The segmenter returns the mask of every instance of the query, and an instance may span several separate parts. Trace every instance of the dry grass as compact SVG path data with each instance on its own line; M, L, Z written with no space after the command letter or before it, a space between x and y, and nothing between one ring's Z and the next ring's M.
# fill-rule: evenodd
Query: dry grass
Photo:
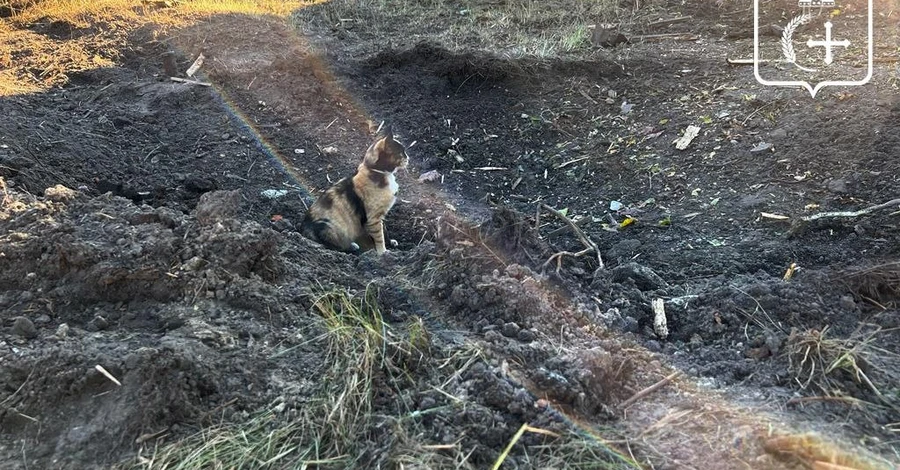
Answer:
M897 307L900 303L900 261L894 261L860 269L855 269L844 273L840 276L843 281L847 283L854 293L860 298L884 309Z
M425 39L432 40L453 51L472 49L487 51L512 59L527 57L546 59L569 54L582 54L590 51L591 27L599 23L620 23L630 21L620 9L616 0L563 0L550 7L542 0L522 0L514 2L470 2L463 5L435 0L334 0L315 7L298 11L295 15L296 22L303 28L338 28L378 41L410 40L415 42ZM397 34L402 29L402 37Z
M298 410L295 418L287 419L268 409L246 423L226 425L207 429L185 439L153 450L151 457L142 457L131 468L166 469L248 468L301 468L318 465L322 468L355 468L372 429L375 376L397 370L389 351L405 351L409 349L389 332L374 301L375 295L370 291L360 298L355 298L342 291L334 291L320 295L313 304L326 330L324 341L326 366L321 375L321 391L317 397Z
M879 461L865 455L863 451L848 451L821 437L811 434L799 434L795 435L785 435L770 437L764 440L764 449L769 453L781 459L790 461L801 465L805 468L817 470L890 470L895 468L887 462Z
M368 289L356 298L343 291L333 291L320 295L312 304L326 332L320 340L325 354L325 366L321 373L319 393L303 406L293 410L285 410L283 405L270 407L246 422L211 427L179 441L142 450L137 459L122 466L130 469L291 468L371 468L376 463L388 468L423 469L476 469L470 460L473 449L463 443L465 431L460 429L459 441L448 443L433 443L432 432L423 423L423 417L432 414L452 415L466 409L479 411L490 417L495 411L462 398L463 375L473 364L485 361L480 350L469 345L456 348L446 359L432 356L431 334L421 320L413 319L400 335L383 322L373 289ZM568 429L551 435L542 443L528 446L515 442L514 454L526 459L534 468L581 469L638 469L638 465L595 438ZM383 409L374 407L375 388L389 383L399 395L406 386L421 387L423 380L432 385L424 385L448 398L449 404L385 416ZM404 367L414 362L419 373L412 379L412 371Z
M149 27L159 34L200 21L211 15L222 14L270 15L286 16L295 9L310 5L321 0L183 0L171 8L160 8L156 2L135 2L128 0L32 0L12 3L13 16L0 22L0 96L37 92L67 83L69 75L94 68L114 66L121 59L123 50L129 47L129 35L140 28ZM56 34L68 39L62 42L40 31L53 27Z
M879 336L889 332L877 327L865 332L861 330L845 339L831 337L827 327L820 331L814 330L793 333L788 337L786 349L790 363L790 370L797 384L803 389L815 388L827 396L855 398L861 400L869 400L874 396L881 405L900 410L900 354L878 346Z

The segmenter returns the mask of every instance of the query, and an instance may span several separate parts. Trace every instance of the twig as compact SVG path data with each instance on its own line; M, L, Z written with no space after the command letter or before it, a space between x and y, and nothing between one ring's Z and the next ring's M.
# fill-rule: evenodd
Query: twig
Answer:
M141 444L147 441L161 437L168 433L169 429L170 428L166 427L161 430L153 433L149 433L143 434L136 439L135 442L137 444Z
M808 402L834 402L843 403L852 406L857 406L861 407L867 404L865 401L850 397L832 396L811 396L807 397L797 397L789 399L786 403L788 405L796 405Z
M726 60L729 65L754 65L754 59L727 59ZM767 59L760 59L756 62L761 64L771 62Z
M546 238L550 238L555 236L569 229L569 227L565 226L556 229L550 232L546 236ZM577 225L583 225L587 222L593 220L589 217L585 217L573 222Z
M2 206L6 206L11 204L11 199L9 196L8 190L4 179L0 176L0 189L3 193L2 202Z
M684 41L694 41L700 38L698 35L686 33L668 33L664 34L643 35L637 37L631 42L645 42L669 40Z
M118 386L122 386L122 383L117 379L103 367L102 366L98 364L99 365L95 365L95 369L107 378Z
M659 26L669 25L681 22L692 19L692 16L683 16L679 17L675 17L675 18L659 20L648 24L648 28L651 28Z
M583 256L592 252L596 253L600 269L604 268L604 264L599 250L596 244L588 238L575 222L555 209L546 204L539 204L537 215L540 215L541 209L545 209L565 222L573 231L585 247L585 249L576 253L566 252L561 252L553 255L545 262L542 268L546 268L552 261L557 260L557 274L561 268L561 258L566 255L574 257L578 257Z
M671 382L681 374L681 371L677 371L648 387L638 392L619 406L620 409L624 409L630 406L639 400L661 388Z
M32 369L26 378L20 386L12 394L7 397L1 402L0 401L0 406L3 406L19 393L25 386L31 378L33 374L35 369L33 367ZM0 182L2 182L2 179L0 179Z
M804 217L800 220L807 222L828 217L856 217L870 213L879 210L894 206L900 206L900 197L887 202L866 208L856 211L846 211L824 212Z
M210 87L211 83L202 82L194 80L185 79L178 77L170 77L171 80L177 82L188 84Z

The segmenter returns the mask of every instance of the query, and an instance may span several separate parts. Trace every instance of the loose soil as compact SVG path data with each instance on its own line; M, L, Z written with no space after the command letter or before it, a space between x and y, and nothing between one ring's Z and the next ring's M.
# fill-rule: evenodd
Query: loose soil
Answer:
M666 31L700 34L699 41L643 42L553 60L490 54L462 39L455 47L397 28L336 27L318 20L329 3L300 9L290 23L283 18L234 14L209 16L161 36L150 26L130 30L106 66L67 73L61 86L0 98L0 319L0 468L110 468L215 424L242 422L273 408L285 423L299 418L315 397L329 393L330 352L318 298L339 290L359 298L372 291L389 327L402 333L421 320L430 336L426 354L402 360L405 376L378 370L373 387L373 422L355 456L333 468L415 467L405 458L433 455L421 468L490 468L523 423L563 436L525 433L501 468L547 468L559 464L558 450L584 439L602 462L623 467L631 458L648 468L700 468L712 459L725 468L797 468L815 457L780 455L788 432L813 432L835 442L857 460L833 458L851 468L891 468L899 461L900 383L900 220L897 205L862 216L798 223L800 217L823 211L854 211L899 197L900 115L895 64L878 62L872 84L853 88L825 88L815 100L802 90L759 86L750 67L729 67L724 59L751 55L746 6L726 3L712 15L707 1L661 9L663 17L693 16L692 22L672 24ZM387 218L386 231L399 245L384 257L329 252L295 232L307 204L330 184L353 172L382 119L410 146L411 168L400 176L400 200ZM539 204L564 210L599 247L605 266L593 255L544 264L554 252L581 250L577 236ZM27 28L62 44L90 37L91 31L50 20ZM878 57L897 59L897 12L877 20ZM174 83L164 74L166 56L184 71L201 51L206 58L197 79L213 86ZM622 411L626 399L678 369L681 377ZM669 336L654 331L653 299L664 299ZM689 124L702 129L686 151L672 145ZM441 174L435 181L418 181L429 170ZM765 11L767 21L780 22L781 12Z

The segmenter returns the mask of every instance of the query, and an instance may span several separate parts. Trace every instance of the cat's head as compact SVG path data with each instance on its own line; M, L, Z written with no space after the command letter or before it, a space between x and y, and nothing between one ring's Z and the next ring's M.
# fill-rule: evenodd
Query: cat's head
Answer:
M393 172L398 168L406 168L409 162L409 158L406 152L406 148L394 138L391 127L387 126L384 131L382 136L368 148L364 159L364 163L368 168L380 171Z

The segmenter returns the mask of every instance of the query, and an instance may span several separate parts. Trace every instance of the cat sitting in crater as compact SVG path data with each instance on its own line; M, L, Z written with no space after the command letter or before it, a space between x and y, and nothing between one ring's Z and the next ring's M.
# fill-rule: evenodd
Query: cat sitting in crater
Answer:
M399 168L406 168L409 160L405 147L394 139L392 131L389 127L384 130L384 135L369 147L355 174L339 181L330 188L309 209L301 225L301 234L334 250L348 252L365 251L374 248L379 256L386 252L383 222L385 217L395 203L398 187L394 173ZM396 247L396 242L391 239L391 245Z

